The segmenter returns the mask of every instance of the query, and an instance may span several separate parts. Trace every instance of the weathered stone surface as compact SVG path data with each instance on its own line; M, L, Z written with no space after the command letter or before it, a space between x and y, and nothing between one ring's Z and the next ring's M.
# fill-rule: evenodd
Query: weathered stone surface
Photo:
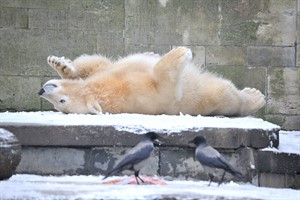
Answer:
M37 148L29 147L24 147L22 150L22 158L20 164L17 169L17 173L25 173L45 175L60 175L67 174L71 175L80 173L78 172L84 169L85 159L85 150L79 148L75 149L69 148L61 148L35 147Z
M265 116L265 119L282 127L286 130L300 130L300 116L289 116L277 114L269 115L269 114Z
M68 4L69 3L62 0L44 1L46 0L38 1L34 0L20 1L0 0L0 5L2 5L6 7L17 7L32 8L57 9L66 9L68 8Z
M251 46L247 48L247 65L253 67L260 67L264 66L265 67L269 66L278 67L292 67L296 65L295 60L295 47L261 47Z
M297 52L296 59L296 66L299 67L300 67L300 45L299 47L300 39L300 5L299 1L297 1L298 3L298 7L297 11L298 9L297 18L297 41L296 39L297 43L296 48Z
M270 151L258 151L257 154L257 158L258 168L259 172L263 173L267 173L288 174L300 174L300 167L299 169L300 163L300 155L296 154L288 153L282 153Z
M18 140L14 134L4 129L0 128L0 180L8 179L9 178L14 174L17 167L21 159L21 146Z
M0 98L0 110L4 111L11 110L40 110L40 98L37 94L37 92L41 86L41 82L39 78L33 77L6 76L0 76L0 91L1 89Z
M300 67L300 47L298 44L297 46L297 53L296 57L297 55L296 62L296 66L299 67ZM299 19L300 21L300 16ZM300 25L299 24L299 26L300 26ZM299 35L299 37L300 37L300 36Z
M300 103L300 72L299 68L288 68L272 67L268 69L268 85L269 85L268 89L269 93L267 101L267 106L266 113L267 111L266 119L272 121L270 122L276 123L288 130L299 130L300 125L299 120L300 106L299 101Z
M222 66L224 65L229 66L227 65L234 66L244 66L246 63L246 49L245 47L233 46L209 46L207 47L206 48L206 66L216 66L220 65Z
M300 72L299 68L273 68L273 67L268 70L269 91L267 111L268 114L282 114L299 115L300 111Z
M39 147L22 147L22 158L16 172L19 173L24 173L44 175L80 175L78 174L87 175L105 175L109 169L111 169L116 163L130 148L114 147L92 148L73 148ZM157 175L159 162L158 155L158 151L159 150L155 149L149 161L149 165L145 166L140 172L140 174L153 176ZM116 175L132 175L132 172L128 171L128 170Z
M57 76L57 73L49 67L46 61L48 55L55 55L68 57L72 59L85 53L92 54L96 52L97 48L97 33L86 31L79 31L73 30L69 31L55 30L24 30L22 29L18 30L6 29L0 31L0 38L7 38L7 40L0 40L1 47L0 52L1 63L0 72L1 75L12 75L25 76L29 75L40 76ZM70 48L73 51L70 53ZM75 43L70 41L77 41Z
M5 28L28 28L28 10L23 8L10 8L0 7L0 27Z
M2 126L15 133L22 145L31 146L109 146L133 146L140 140L141 136L140 135L125 131L119 131L111 126L40 126L36 125L30 126L24 126L2 125ZM271 144L276 147L278 146L278 137L279 130L274 129L269 131L256 129L242 129L226 128L222 129L214 128L204 128L200 131L182 131L179 133L169 133L168 135L161 133L162 137L164 137L162 146L174 146L185 147L189 146L188 142L196 136L200 134L204 135L210 143L213 146L217 148L232 149L236 149L243 146L257 148L262 148L270 146Z
M291 68L273 67L272 67L268 69L268 85L269 85L268 89L268 93L271 94L276 95L279 97L290 95L300 95L300 69L295 67Z
M99 30L120 31L124 29L124 1L90 1L91 4L89 5L92 9L69 10L61 8L59 9L30 9L29 16L29 28L36 29L52 29L87 30Z
M170 148L164 149L163 147L160 151L160 156L161 160L160 167L160 175L165 176L176 177L189 178L189 177L205 179L207 180L208 178L204 171L202 166L199 162L194 159L195 155L195 151L194 148L184 148L186 149L173 147L174 148Z
M259 186L264 187L283 188L292 188L299 189L300 187L300 175L298 174L294 175L284 174L264 173L260 173L259 176Z
M204 1L189 0L182 4L178 1L169 1L165 3L154 1L143 1L135 0L133 1L127 1L125 6L126 14L125 40L127 44L138 44L173 45L184 45L207 44L219 44L218 32L219 26L218 10L219 1L203 0Z
M296 115L300 115L300 95L298 94L296 95L282 95L284 96L278 95L269 95L268 99L267 100L268 107L267 108L267 113L270 114L285 114Z
M296 0L288 0L278 1L274 0L268 1L261 0L255 1L223 0L221 3L221 11L219 15L221 27L220 35L222 44L231 45L253 44L258 45L280 45L289 46L294 44L296 37L295 25L296 21Z
M109 57L119 58L118 57L118 56L122 56L126 53L123 51L125 51L123 35L123 31L121 30L111 31L103 30L105 31L101 31L97 32L97 48L94 53L97 52L98 52L102 55ZM150 49L146 49L145 52L151 51ZM126 51L129 52L135 52L133 51ZM143 52L141 50L137 52Z

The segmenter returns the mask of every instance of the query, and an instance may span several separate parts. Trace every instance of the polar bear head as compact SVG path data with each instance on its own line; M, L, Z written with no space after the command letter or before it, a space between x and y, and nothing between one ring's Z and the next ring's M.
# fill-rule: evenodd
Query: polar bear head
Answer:
M88 114L86 113L94 114L98 114L102 113L102 109L98 101L93 96L86 93L83 93L85 85L79 80L51 80L46 82L41 89L38 94L43 98L52 103L55 109L61 112L68 113L75 113Z

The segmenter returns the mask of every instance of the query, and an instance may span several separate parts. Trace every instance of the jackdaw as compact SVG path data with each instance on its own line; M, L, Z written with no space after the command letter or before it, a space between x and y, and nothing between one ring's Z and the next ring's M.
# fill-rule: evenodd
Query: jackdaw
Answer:
M196 159L201 163L205 171L208 175L210 179L209 185L209 187L214 177L213 173L216 167L224 170L224 172L220 181L218 185L220 185L223 181L226 172L228 172L234 176L238 178L243 179L244 175L240 172L234 169L231 165L217 150L210 146L208 144L203 136L197 136L192 140L188 143L193 143L196 145L195 154Z
M153 132L149 132L145 134L143 139L134 147L127 153L126 153L120 161L112 170L108 171L107 175L103 178L103 180L120 172L124 170L129 170L134 171L135 179L136 177L137 184L139 184L138 178L139 179L144 183L144 182L140 176L139 178L139 173L142 168L146 165L150 157L150 155L154 148L154 146L153 141L161 137L159 135Z

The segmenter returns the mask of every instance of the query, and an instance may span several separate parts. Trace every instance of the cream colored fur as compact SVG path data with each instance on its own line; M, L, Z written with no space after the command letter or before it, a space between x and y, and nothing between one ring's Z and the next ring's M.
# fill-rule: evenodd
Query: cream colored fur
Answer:
M130 113L153 114L177 114L181 113L195 115L224 115L228 116L239 115L247 115L252 113L264 106L265 102L264 97L261 92L253 88L246 88L242 90L238 90L231 82L210 73L201 71L191 63L192 57L192 53L188 48L182 47L177 47L161 57L152 53L136 54L114 61L98 55L83 55L72 61L64 58L60 58L53 56L48 56L48 62L53 69L57 71L62 78L61 80L51 80L45 83L40 92L41 96L53 104L55 108L59 111L67 113L89 113L98 114L107 112L112 113Z

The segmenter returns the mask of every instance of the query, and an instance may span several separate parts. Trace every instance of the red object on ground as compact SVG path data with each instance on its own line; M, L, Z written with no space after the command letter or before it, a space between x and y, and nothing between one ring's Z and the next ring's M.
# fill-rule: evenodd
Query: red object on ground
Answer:
M118 184L122 185L131 184L137 184L136 180L134 176L130 176L132 177L119 178L113 179L115 180L110 180L102 182L102 184ZM157 178L155 178L148 176L144 176L146 177L142 177L142 178L144 181L143 185L165 185L168 184L164 181Z

